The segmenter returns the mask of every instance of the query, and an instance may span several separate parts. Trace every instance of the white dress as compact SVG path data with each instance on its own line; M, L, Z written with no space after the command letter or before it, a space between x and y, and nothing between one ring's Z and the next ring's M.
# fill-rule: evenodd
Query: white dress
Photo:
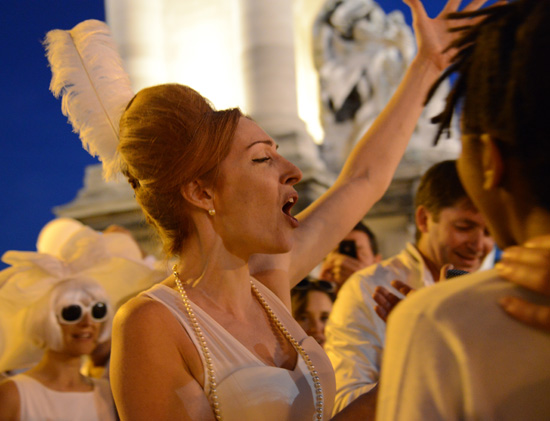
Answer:
M117 419L110 388L108 381L104 379L91 379L94 384L94 390L87 392L64 392L52 390L33 378L25 374L19 374L9 378L15 383L18 390L20 399L20 421L113 421Z
M217 393L223 420L251 420L276 421L312 420L315 412L315 390L310 373L303 359L299 355L295 368L291 370L266 365L253 354L224 328L198 306L191 302L191 306L199 323L212 357L217 381ZM279 319L308 354L318 372L324 395L324 420L330 419L335 390L334 372L328 358L318 343L304 332L281 301L266 287L258 282L254 283ZM205 366L204 358L192 327L187 318L179 292L159 283L143 294L164 304L174 315L187 332L195 345ZM210 387L205 369L205 395L209 393Z

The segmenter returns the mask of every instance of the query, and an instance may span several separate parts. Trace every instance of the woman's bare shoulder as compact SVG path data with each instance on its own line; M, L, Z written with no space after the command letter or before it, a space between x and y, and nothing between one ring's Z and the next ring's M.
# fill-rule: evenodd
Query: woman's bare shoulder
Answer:
M16 385L14 381L8 378L0 382L0 419L9 421L12 420L19 420L20 403L20 399L18 390Z
M119 332L127 332L136 329L142 334L147 333L156 336L160 327L163 332L169 329L176 329L181 330L181 326L167 306L151 297L144 295L139 295L129 300L118 309L114 319L113 330Z
M121 307L115 317L113 329L113 342L111 384L113 392L121 418L134 419L208 419L212 412L203 391L204 373L200 356L185 328L166 305L148 296L141 295L130 300ZM186 399L182 399L175 391L185 391Z

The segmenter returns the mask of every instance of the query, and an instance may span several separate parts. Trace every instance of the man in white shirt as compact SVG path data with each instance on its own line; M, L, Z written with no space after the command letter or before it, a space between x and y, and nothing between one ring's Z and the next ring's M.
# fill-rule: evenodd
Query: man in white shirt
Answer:
M519 322L509 317L497 304L511 295L544 306L550 305L550 298L536 295L499 277L496 269L462 277L459 282L451 281L414 293L390 314L377 414L379 420L547 420L550 413L550 365L550 334ZM548 140L548 101L550 97L550 81L548 77L550 42L550 1L518 0L486 9L486 19L472 27L462 24L463 37L452 68L458 69L456 88L440 118L444 130L458 103L462 110L462 150L457 166L462 183L477 207L485 217L497 243L502 248L524 243L550 232L550 144Z
M400 254L355 273L344 285L340 291L326 328L327 341L325 347L335 370L337 387L335 412L339 411L361 395L369 393L372 412L366 415L365 419L373 419L383 349L385 344L386 323L375 312L376 303L372 297L377 286L385 287L397 296L403 296L389 284L392 280L400 280L415 290L438 282L441 269L445 264L452 264L455 268L470 272L478 270L486 256L492 250L494 243L488 232L483 218L469 199L458 178L455 161L443 161L432 166L422 177L415 199L415 219L417 230L415 244L409 243Z

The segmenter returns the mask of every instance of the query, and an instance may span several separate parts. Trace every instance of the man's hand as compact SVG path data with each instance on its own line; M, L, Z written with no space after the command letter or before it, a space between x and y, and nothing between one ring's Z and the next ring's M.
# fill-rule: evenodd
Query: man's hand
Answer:
M376 302L375 311L382 320L387 321L387 318L391 312L402 299L398 297L383 287L377 286L372 297ZM390 284L405 296L416 291L406 284L398 280L394 280Z
M358 259L339 253L337 251L333 251L328 254L323 263L319 277L321 279L336 283L339 287L355 272L367 266L368 265Z
M546 296L550 296L550 235L532 238L522 246L514 246L505 250L501 261L495 266L500 276L510 281ZM550 306L538 305L513 296L502 298L499 303L508 314L526 324L550 331Z

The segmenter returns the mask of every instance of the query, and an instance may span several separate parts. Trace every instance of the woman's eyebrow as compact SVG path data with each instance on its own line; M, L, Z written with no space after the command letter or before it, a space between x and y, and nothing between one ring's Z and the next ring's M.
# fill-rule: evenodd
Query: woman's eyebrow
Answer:
M259 141L252 142L252 143L248 145L246 149L250 149L253 146L257 144L265 144L271 147L272 147L274 144L277 150L280 147L271 140L257 140Z

